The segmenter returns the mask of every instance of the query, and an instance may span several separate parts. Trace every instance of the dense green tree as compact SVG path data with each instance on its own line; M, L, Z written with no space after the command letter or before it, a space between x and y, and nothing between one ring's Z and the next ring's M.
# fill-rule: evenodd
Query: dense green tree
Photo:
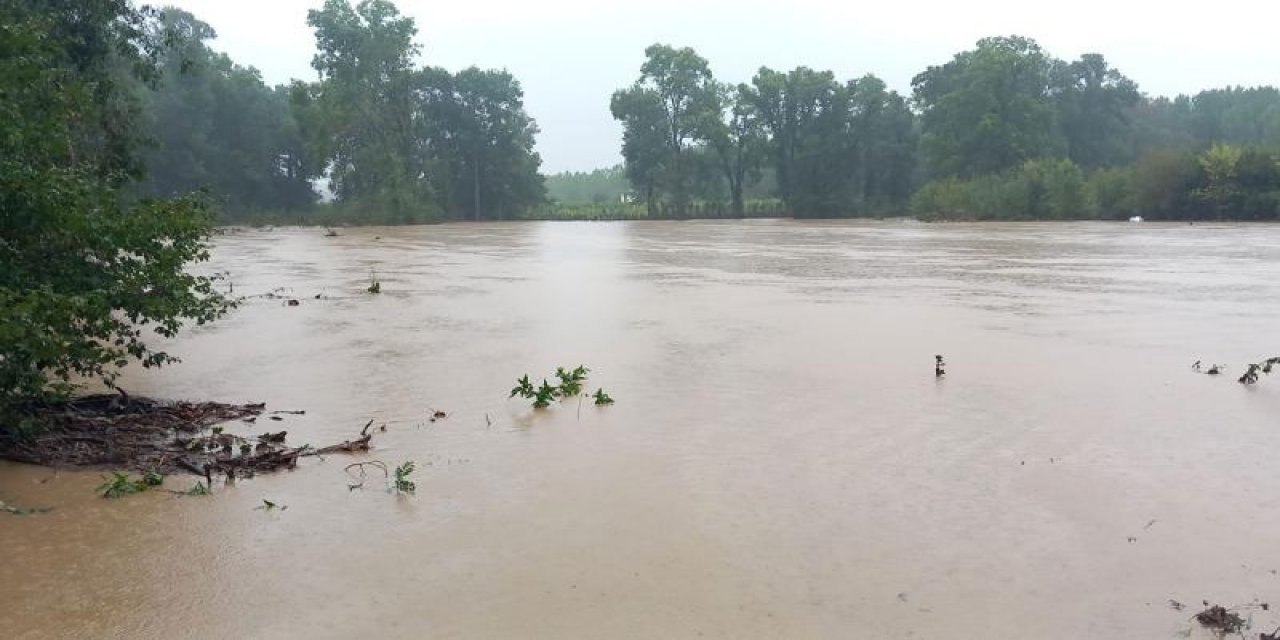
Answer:
M1068 63L1062 62L1055 64L1052 75L1052 85L1058 130L1065 146L1066 156L1079 166L1090 168L1120 164L1132 161L1132 125L1129 114L1140 98L1136 83L1109 66L1101 54L1085 54L1079 60Z
M1147 154L1132 167L1131 185L1133 209L1136 214L1155 219L1183 219L1201 217L1196 214L1197 207L1193 195L1204 183L1203 173L1194 153L1188 151L1162 150Z
M1132 123L1132 154L1136 159L1161 150L1194 150L1200 146L1190 125L1193 108L1192 101L1188 96L1178 96L1174 98L1143 96L1127 115Z
M999 172L1019 165L1026 160L1050 156L1055 150L1053 99L1050 94L1050 72L1054 63L1033 39L1012 36L981 39L975 49L960 53L945 65L930 67L913 79L914 99L921 114L923 151L932 175L965 177Z
M645 50L646 59L641 68L640 77L632 87L615 92L611 104L612 115L624 125L624 153L635 188L643 193L651 211L655 208L656 198L661 196L676 213L684 213L697 189L693 177L700 161L694 148L705 143L720 120L721 93L706 61L691 48L677 48L655 43Z
M150 367L173 361L171 357L146 345L149 330L170 337L187 321L202 323L218 316L227 307L208 278L188 274L184 267L206 258L209 212L201 201L187 198L130 203L121 190L139 175L137 98L131 93L136 76L154 81L160 43L148 37L147 24L156 14L137 10L124 0L48 0L40 3L0 0L0 407L51 391L68 391L82 375L112 381L116 370L134 357Z
M785 74L768 68L759 69L750 86L743 86L742 100L750 106L768 137L769 156L778 181L779 195L797 215L842 215L888 209L903 204L910 195L914 171L916 139L912 115L902 96L886 90L884 83L872 75L841 85L831 72L800 67Z
M730 194L730 210L733 215L741 216L745 213L744 196L745 189L761 180L761 169L765 154L765 140L763 131L757 114L746 99L748 87L721 85L718 89L720 95L718 100L724 113L719 117L709 120L707 127L707 145L712 150L716 164L723 173Z
M215 37L214 30L185 11L166 7L159 21L152 24L152 38L167 38L158 62L163 75L155 92L145 94L143 117L152 142L144 155L148 176L138 187L142 193L165 196L206 189L222 203L223 220L235 220L239 215L256 210L284 210L305 208L316 200L309 179L316 174L306 159L298 128L291 113L287 91L268 89L255 69L236 66L227 56L213 52L204 42Z
M519 84L508 72L472 68L452 74L442 69L427 69L422 73L419 88L420 119L429 123L429 145L423 151L431 157L436 170L437 192L443 195L446 209L456 217L472 219L507 217L545 201L545 186L538 172L540 158L533 148L537 126L523 109L523 93Z
M856 154L853 169L853 198L859 210L871 212L900 209L909 199L915 185L918 139L914 117L905 98L896 92L888 91L884 82L874 75L867 75L846 85L851 97L851 134L855 141Z
M625 162L626 174L634 188L642 197L650 216L655 215L670 155L667 145L664 111L657 93L642 87L632 87L614 93L611 100L611 111L614 118L622 122L623 128L622 154Z
M414 66L420 48L412 41L417 31L413 20L402 16L388 0L364 0L353 6L345 0L327 0L323 8L309 12L308 21L315 31L318 50L312 64L320 73L320 81L309 85L296 83L289 89L296 119L303 127L303 155L323 157L333 193L345 209L361 211L360 220L400 223L446 218L466 219L510 217L545 201L545 188L538 170L541 160L533 149L537 126L524 110L522 87L509 73L472 68L453 74L441 68Z
M797 184L798 162L800 157L814 155L804 151L805 143L819 140L816 123L821 105L829 100L836 87L833 75L829 72L818 72L806 67L800 67L787 74L763 66L753 78L750 86L743 89L743 98L753 109L762 127L767 131L769 148L773 166L776 172L779 194L783 200L793 205L797 198L802 197L803 187Z
M401 16L395 6L386 0L363 0L353 7L345 0L326 0L322 9L308 11L307 22L314 30L318 50L311 65L320 73L320 82L307 94L323 115L313 121L323 125L320 136L327 141L328 172L331 189L339 201L377 209L392 222L408 222L432 218L439 212L417 147L426 136L426 123L415 117L414 88L418 76L411 67L420 50L413 40L417 32L413 19Z

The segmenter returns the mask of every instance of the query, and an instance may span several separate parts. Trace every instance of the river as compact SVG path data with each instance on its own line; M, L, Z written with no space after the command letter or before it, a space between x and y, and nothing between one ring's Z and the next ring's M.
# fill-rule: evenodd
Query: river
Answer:
M1142 223L948 224L766 221L707 222L503 223L342 230L336 238L315 229L241 230L218 237L210 270L228 273L237 296L279 291L301 303L254 296L218 324L190 330L167 347L185 362L157 371L129 370L122 384L135 394L177 399L268 402L268 409L307 411L266 425L289 430L291 443L326 444L352 437L368 419L386 425L368 458L307 459L297 470L216 487L213 497L182 497L156 492L107 501L93 495L100 475L0 463L0 500L55 510L22 518L0 514L0 628L6 638L1174 638L1187 631L1202 600L1238 605L1280 597L1280 375L1248 387L1235 382L1245 363L1280 354L1280 227ZM589 391L602 387L618 402L606 408L570 400L539 412L507 396L517 377L580 364L590 367ZM352 491L342 467L361 459L417 463L415 496L387 494L379 477ZM1250 610L1258 631L1280 626L1276 611ZM1229 365L1224 377L1195 374L1194 361ZM934 354L945 355L947 374L934 377ZM262 421L231 428L245 434L264 431ZM364 292L371 275L383 284L379 296ZM288 509L256 510L267 499Z

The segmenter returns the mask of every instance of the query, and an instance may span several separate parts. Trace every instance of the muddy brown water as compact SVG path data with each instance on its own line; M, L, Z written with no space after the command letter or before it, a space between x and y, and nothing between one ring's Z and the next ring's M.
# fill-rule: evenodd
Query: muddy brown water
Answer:
M348 438L370 417L388 425L370 458L418 462L416 497L390 496L377 481L349 492L343 455L305 461L296 471L244 481L202 499L151 493L108 502L93 495L98 475L0 464L0 498L15 505L56 507L45 515L0 518L0 634L7 638L907 638L1177 638L1203 598L1229 605L1280 598L1280 376L1248 388L1234 382L1245 362L1280 353L1280 227L1243 225L732 222L492 224L346 230L333 239L314 229L236 232L219 238L212 269L229 272L237 294L261 294L283 286L301 305L255 297L217 325L190 331L170 346L186 362L157 372L130 371L124 384L135 393L171 398L254 401L307 414L234 427L242 433L288 428L292 442L323 444ZM618 403L603 409L571 402L539 413L505 396L517 377L583 363ZM1189 368L1194 360L1230 364L1226 377L1197 376ZM1273 611L1251 613L1261 631L1279 624ZM383 284L382 295L364 294L371 270ZM934 379L934 354L946 356L948 375ZM267 498L288 510L255 510ZM429 423L433 407L450 417Z

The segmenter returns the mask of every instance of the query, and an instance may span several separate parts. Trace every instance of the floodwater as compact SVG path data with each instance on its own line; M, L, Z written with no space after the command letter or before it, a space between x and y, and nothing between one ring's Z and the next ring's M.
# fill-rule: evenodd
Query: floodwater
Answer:
M333 239L314 229L236 232L219 238L211 270L228 272L238 296L286 289L301 305L255 296L217 325L191 330L169 347L186 362L157 372L132 370L123 382L132 393L179 399L268 402L268 409L306 411L234 430L289 429L291 442L323 445L351 437L370 418L387 425L370 456L310 458L292 472L255 478L196 499L155 492L107 502L93 495L99 474L0 465L0 500L55 510L23 518L0 514L0 634L7 638L1155 638L1208 637L1189 620L1205 599L1231 606L1280 597L1280 377L1249 387L1235 383L1244 363L1280 353L1280 226L1109 224L959 224L733 221L729 222L523 223L345 230ZM573 400L540 412L506 396L517 377L579 364L591 367L590 391L602 385L618 404L603 409ZM378 478L350 491L344 465L362 459L418 463L416 496L389 495ZM1280 625L1275 611L1249 610L1258 633ZM1226 376L1197 375L1193 361L1229 364ZM383 284L381 296L363 293L372 271ZM947 376L934 378L934 354L946 356ZM255 510L265 498L288 509Z

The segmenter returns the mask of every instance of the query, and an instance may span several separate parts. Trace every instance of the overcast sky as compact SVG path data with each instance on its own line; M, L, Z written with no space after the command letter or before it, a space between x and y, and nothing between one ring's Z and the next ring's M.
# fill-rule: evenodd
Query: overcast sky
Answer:
M634 81L646 46L655 42L696 48L720 80L747 81L761 64L784 70L800 65L833 70L842 80L873 72L902 93L909 93L911 78L929 65L943 63L984 36L1017 34L1035 38L1051 55L1068 59L1099 51L1150 95L1169 95L1228 85L1280 84L1280 40L1275 37L1280 0L1219 0L1212 2L1133 0L918 0L911 2L888 0L634 0L516 0L453 2L402 0L396 6L416 20L424 63L455 70L469 66L508 69L523 83L527 108L542 129L537 141L545 171L586 170L619 162L620 131L607 111L611 92ZM215 28L220 36L210 44L242 64L257 67L270 84L317 77L310 65L315 43L304 18L308 9L320 6L323 0L171 0Z

